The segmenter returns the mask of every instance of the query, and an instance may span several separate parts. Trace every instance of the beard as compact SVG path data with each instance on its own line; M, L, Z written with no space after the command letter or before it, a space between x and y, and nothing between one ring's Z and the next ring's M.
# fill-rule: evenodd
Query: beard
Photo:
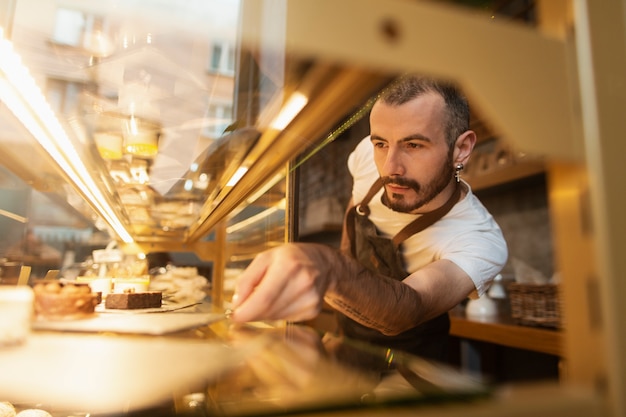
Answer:
M389 193L385 190L383 194L383 204L396 212L407 213L414 212L431 201L443 191L448 185L454 175L454 169L450 161L445 160L440 168L434 180L426 184L422 184L412 179L396 176L390 176L382 178L384 185L391 184L389 183L408 187L415 192L415 199L408 200L404 194Z

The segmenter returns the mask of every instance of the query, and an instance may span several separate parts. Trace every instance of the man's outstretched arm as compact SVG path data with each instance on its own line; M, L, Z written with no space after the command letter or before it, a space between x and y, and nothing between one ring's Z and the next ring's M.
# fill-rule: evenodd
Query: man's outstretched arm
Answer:
M358 322L386 334L393 335L409 329L452 308L466 297L474 288L472 282L462 270L449 261L438 261L413 274L402 282L369 271L352 258L324 245L299 243L292 243L259 254L238 280L233 305L235 309L233 321L247 321L268 319L307 320L316 316L320 311L324 300L335 309Z

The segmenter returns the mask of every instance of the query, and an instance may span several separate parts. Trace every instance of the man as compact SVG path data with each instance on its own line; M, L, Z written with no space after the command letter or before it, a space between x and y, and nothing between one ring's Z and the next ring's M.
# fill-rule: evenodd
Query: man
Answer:
M347 336L431 358L445 360L449 321L447 312L469 296L481 296L507 260L507 247L499 227L465 182L460 179L460 172L469 159L476 141L476 134L469 129L469 108L465 99L453 85L414 76L406 76L385 91L373 106L370 117L371 135L359 144L349 158L348 165L354 181L352 199L346 218L341 253L323 245L297 243L285 245L258 255L237 281L233 317L235 321L266 319L306 320L318 315L324 300L338 312L340 328Z

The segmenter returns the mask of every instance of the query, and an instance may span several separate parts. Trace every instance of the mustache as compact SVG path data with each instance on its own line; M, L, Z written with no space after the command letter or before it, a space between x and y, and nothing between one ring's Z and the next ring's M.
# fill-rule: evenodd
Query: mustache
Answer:
M395 185L408 187L418 192L421 188L418 182L408 178L397 176L387 176L381 178L383 182L383 185L391 184Z

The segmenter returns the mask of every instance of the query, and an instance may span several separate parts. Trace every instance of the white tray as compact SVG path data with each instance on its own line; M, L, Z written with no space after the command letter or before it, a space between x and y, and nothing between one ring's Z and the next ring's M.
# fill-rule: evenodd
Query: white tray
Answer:
M32 327L36 330L69 331L84 332L112 332L160 335L206 325L224 318L224 314L216 313L199 313L165 312L163 313L135 314L122 314L98 313L93 317L75 320L55 320L35 321Z

